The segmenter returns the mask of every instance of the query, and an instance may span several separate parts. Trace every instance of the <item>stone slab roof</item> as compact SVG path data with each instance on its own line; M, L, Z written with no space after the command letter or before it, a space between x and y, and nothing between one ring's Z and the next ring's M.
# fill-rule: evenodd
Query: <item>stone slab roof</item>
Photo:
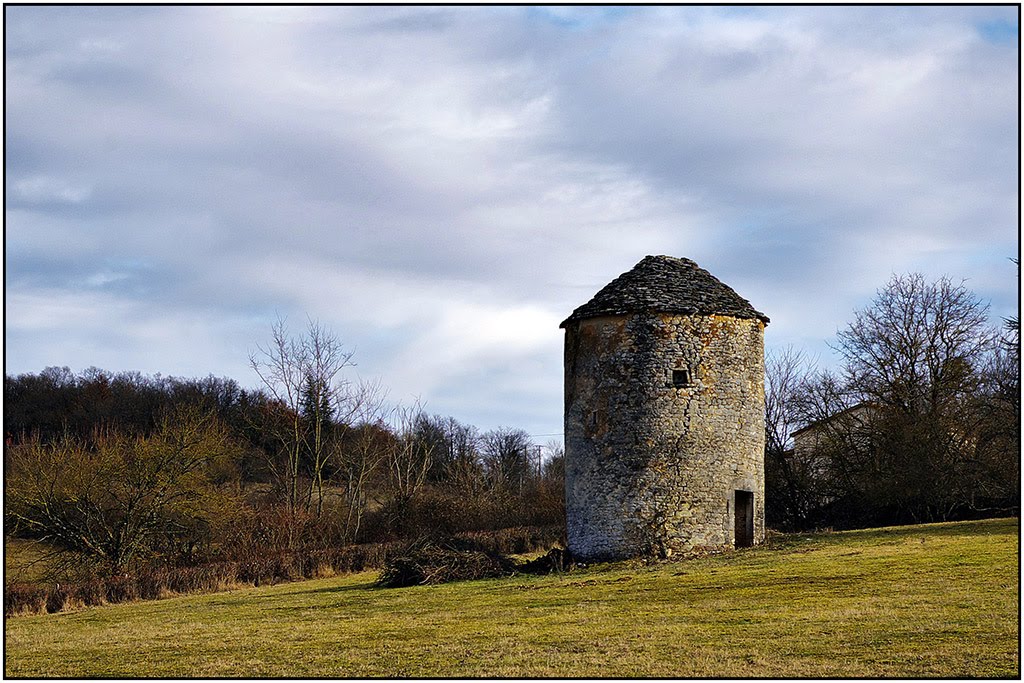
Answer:
M575 309L560 327L577 320L601 316L643 312L673 313L687 315L724 315L740 318L758 318L767 324L770 318L754 309L751 304L692 260L661 255L657 256L648 255L631 270L619 276L603 288L587 303Z

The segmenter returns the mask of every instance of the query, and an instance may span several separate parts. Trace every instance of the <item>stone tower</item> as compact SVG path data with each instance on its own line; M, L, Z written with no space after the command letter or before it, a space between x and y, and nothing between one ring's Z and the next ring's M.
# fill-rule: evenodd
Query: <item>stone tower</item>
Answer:
M764 326L770 320L729 287L688 259L649 255L628 272L613 280L559 325L565 329L565 432L567 535L570 552L581 559L609 559L651 554L664 556L695 549L750 546L764 539Z

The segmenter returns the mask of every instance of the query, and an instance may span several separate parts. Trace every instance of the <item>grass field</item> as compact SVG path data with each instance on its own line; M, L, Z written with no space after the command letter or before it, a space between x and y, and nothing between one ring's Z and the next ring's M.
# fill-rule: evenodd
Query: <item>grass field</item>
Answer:
M6 619L5 675L22 677L261 676L594 677L1019 677L1019 524L1016 518L777 538L770 546L687 561L654 564L610 563L562 575L514 578L401 589L373 589L373 573L150 602L92 608L72 613Z

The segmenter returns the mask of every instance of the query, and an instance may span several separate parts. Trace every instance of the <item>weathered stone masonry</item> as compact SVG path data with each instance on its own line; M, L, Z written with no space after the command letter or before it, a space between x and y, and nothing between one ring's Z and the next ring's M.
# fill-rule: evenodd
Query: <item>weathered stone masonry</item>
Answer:
M764 443L763 332L767 317L690 260L648 256L633 270L616 279L562 324L565 329L565 417L567 532L570 550L581 559L605 559L757 543L764 539L763 447Z

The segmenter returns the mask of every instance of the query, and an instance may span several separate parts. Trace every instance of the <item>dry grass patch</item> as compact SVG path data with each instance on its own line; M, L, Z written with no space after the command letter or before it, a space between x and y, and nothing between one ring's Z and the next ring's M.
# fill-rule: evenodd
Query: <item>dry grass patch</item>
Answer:
M675 563L612 563L562 575L518 577L396 589L374 589L375 572L218 594L88 609L76 613L9 619L6 624L7 676L198 676L293 677L354 676L790 677L969 676L1016 677L1019 672L1018 522L1014 519L816 535L786 536L768 547Z

